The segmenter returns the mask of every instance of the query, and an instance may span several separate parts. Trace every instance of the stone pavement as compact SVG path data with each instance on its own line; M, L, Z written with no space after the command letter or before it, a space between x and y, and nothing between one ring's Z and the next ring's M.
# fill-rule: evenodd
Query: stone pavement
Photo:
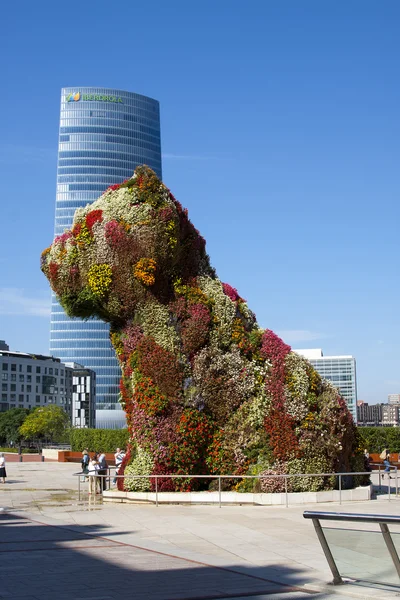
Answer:
M8 483L0 485L0 599L15 600L59 600L80 599L110 600L125 598L156 600L211 600L215 598L291 599L312 598L392 598L400 596L400 589L364 588L354 584L334 588L328 585L331 575L311 522L303 519L303 510L318 510L399 514L400 499L353 503L340 506L331 504L288 508L239 506L168 506L111 504L103 505L99 499L77 501L76 465L66 463L8 464Z

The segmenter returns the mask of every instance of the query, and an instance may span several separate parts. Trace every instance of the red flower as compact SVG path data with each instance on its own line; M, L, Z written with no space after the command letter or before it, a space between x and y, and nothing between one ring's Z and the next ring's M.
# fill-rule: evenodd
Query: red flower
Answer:
M103 220L102 211L103 210L93 210L88 213L86 217L86 226L91 233L93 225L97 222L101 222Z

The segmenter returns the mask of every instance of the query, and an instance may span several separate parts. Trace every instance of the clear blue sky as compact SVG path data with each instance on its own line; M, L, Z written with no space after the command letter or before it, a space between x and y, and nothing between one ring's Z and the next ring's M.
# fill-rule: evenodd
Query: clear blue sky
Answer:
M325 354L352 354L357 358L359 398L371 402L386 401L386 394L400 392L399 259L399 150L400 128L399 37L400 3L396 0L323 0L184 1L56 2L22 0L2 6L0 46L0 161L1 183L0 290L0 334L14 350L48 353L50 291L39 269L40 251L52 241L54 214L60 87L102 85L136 92L159 99L161 106L164 181L188 209L192 220L206 238L208 250L220 278L237 288L257 315L260 325L277 331L293 348L322 347Z

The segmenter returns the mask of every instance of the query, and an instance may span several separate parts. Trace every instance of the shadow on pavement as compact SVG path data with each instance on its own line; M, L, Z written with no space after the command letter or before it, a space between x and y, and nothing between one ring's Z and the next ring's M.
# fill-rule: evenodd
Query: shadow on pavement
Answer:
M107 526L50 525L10 512L1 512L0 517L0 598L18 600L118 600L130 598L137 600L210 600L221 598L239 598L273 594L285 600L316 597L321 600L333 596L322 593L314 595L297 587L305 583L303 574L292 567L278 564L265 567L229 567L220 568L146 549L107 538Z

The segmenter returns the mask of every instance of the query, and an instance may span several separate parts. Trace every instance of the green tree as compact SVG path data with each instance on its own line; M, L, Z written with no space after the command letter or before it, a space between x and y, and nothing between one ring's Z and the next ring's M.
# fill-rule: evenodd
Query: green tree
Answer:
M21 427L30 411L28 409L20 408L14 408L16 409L11 409L4 412L0 413L0 444L9 444L12 440L16 445L21 439L21 435L18 429Z
M69 429L70 421L68 414L60 407L55 405L51 405L44 407L39 407L33 410L27 417L19 429L21 436L28 440L42 439L45 438L53 442L59 440L65 436L67 430Z

